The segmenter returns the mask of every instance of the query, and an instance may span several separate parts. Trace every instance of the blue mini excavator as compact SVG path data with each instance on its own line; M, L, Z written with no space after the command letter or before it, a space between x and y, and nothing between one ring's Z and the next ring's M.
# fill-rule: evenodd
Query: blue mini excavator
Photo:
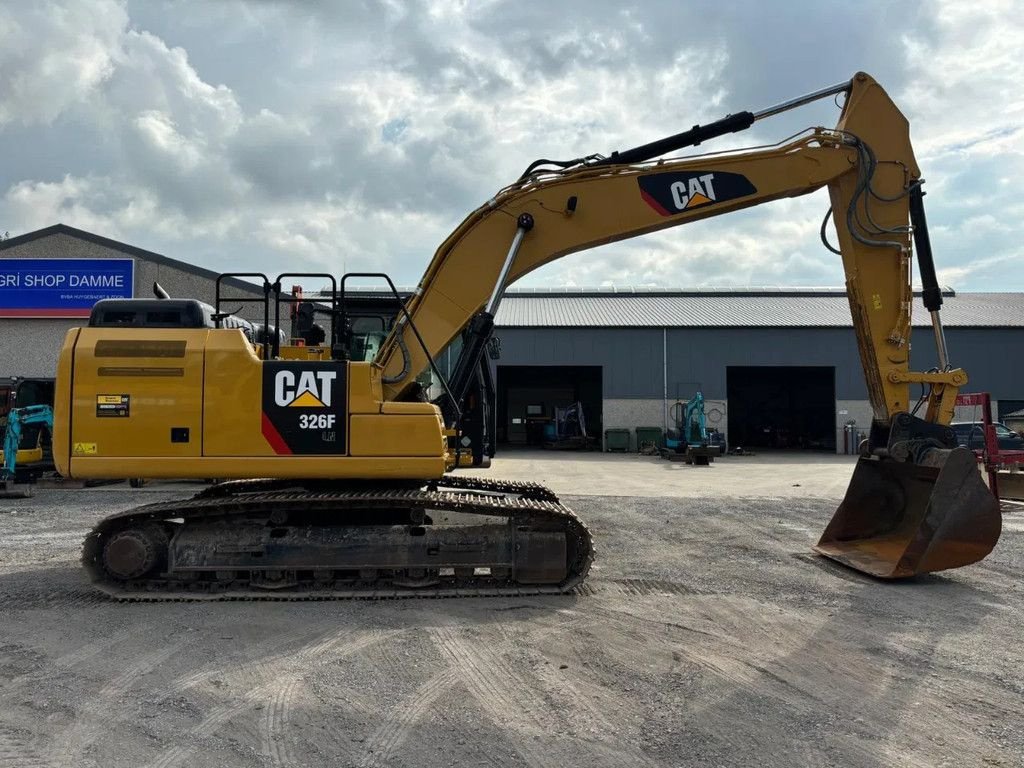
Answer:
M675 422L675 430L670 430L665 442L664 457L673 460L684 460L688 464L699 466L708 466L718 456L724 452L718 433L707 429L704 405L704 397L701 391L697 391L693 398L686 402L678 401L672 408L672 415Z
M52 434L53 424L53 408L48 405L32 405L11 409L7 414L7 421L3 437L3 451L0 455L0 491L17 491L11 486L21 486L22 495L32 495L25 492L42 472L53 469L52 459L47 461L41 432L33 430L30 436L24 426L39 425L46 430L46 434ZM26 436L34 437L31 445L24 445Z

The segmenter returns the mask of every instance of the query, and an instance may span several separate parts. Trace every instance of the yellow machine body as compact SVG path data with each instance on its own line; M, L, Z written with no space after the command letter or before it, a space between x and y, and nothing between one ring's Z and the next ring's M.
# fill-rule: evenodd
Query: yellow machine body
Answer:
M452 464L439 408L429 403L396 403L383 400L379 369L370 363L320 360L318 354L302 355L303 346L291 348L288 361L263 361L239 329L130 329L84 328L69 330L60 355L55 403L54 458L59 472L68 477L105 478L146 477L429 479L441 477Z
M16 461L18 466L23 466L43 461L44 451L40 445L34 448L20 448L17 452ZM4 464L5 458L4 451L0 449L0 465Z

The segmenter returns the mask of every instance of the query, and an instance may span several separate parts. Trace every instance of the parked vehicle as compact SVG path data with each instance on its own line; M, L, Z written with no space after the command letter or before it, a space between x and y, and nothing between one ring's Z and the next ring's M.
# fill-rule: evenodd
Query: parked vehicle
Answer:
M974 422L955 422L950 425L954 431L959 445L974 450L982 450L984 446L984 424L980 421ZM1010 429L1001 422L993 422L1000 451L1001 450L1024 451L1024 437Z

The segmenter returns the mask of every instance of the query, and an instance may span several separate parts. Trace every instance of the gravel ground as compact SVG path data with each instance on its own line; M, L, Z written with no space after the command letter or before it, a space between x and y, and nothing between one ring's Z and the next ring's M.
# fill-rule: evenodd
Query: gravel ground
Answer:
M595 534L599 558L581 594L563 597L400 601L120 604L91 592L75 560L85 531L107 511L195 492L190 486L39 491L31 500L0 500L0 766L554 766L1024 766L1024 507L1007 508L1004 537L991 557L979 565L899 584L875 582L809 554L837 501L807 496L780 477L790 496L736 498L731 478L710 498L569 495L563 499L587 520ZM636 460L628 457L592 468L603 476ZM795 459L789 471L804 477Z

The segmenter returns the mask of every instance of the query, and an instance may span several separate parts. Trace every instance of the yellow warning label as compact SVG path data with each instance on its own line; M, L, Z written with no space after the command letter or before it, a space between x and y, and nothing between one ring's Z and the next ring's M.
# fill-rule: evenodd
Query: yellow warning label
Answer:
M122 401L122 395L97 395L96 400L97 404L112 405L120 405Z
M97 454L97 443L79 442L73 443L73 455L93 455Z
M307 391L297 397L287 406L292 407L313 407L322 408L326 407L324 403L311 392Z

